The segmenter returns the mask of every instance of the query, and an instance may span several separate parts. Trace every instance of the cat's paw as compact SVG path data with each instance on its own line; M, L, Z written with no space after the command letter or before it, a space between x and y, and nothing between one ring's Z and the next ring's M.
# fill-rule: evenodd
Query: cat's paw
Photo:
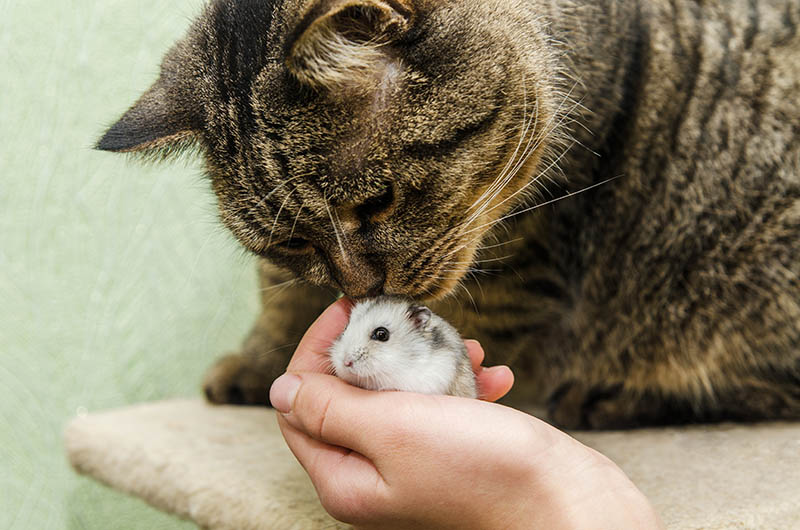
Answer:
M239 354L231 354L221 358L207 371L203 384L204 394L209 402L215 404L240 405L269 406L269 390L272 382L284 372L285 366L281 368L274 363L257 362L254 358Z
M623 383L588 385L575 381L570 381L561 385L548 399L548 414L552 423L564 429L612 429L629 428L637 425L637 401L624 392Z

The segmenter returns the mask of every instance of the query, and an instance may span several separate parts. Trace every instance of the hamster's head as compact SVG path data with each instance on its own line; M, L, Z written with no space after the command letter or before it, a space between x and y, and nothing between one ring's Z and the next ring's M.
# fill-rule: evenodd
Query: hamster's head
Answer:
M354 385L371 390L410 390L414 386L412 382L430 364L431 348L426 332L431 324L432 314L428 308L404 301L383 298L360 302L352 310L348 326L330 350L331 361L337 376Z

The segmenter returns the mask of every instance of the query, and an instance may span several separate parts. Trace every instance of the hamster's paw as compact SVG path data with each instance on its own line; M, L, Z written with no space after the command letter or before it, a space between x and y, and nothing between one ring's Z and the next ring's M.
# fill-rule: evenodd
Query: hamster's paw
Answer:
M269 390L272 382L285 372L285 366L279 366L277 359L259 360L251 356L239 354L230 354L221 358L207 371L203 384L204 393L210 403L222 405L240 405L269 406Z

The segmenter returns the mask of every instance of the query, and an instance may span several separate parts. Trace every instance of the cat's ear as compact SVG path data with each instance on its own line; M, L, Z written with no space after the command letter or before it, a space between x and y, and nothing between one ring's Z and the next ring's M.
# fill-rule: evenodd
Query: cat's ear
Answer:
M162 71L161 77L114 125L109 128L95 146L99 150L128 153L160 154L165 155L191 144L200 128L200 121L196 116L196 112L192 107L192 98L182 95L177 83L171 82L176 77L167 75Z
M321 0L305 19L310 21L291 47L287 63L290 69L300 81L315 87L331 87L361 84L365 80L374 79L386 57L383 47L402 37L410 29L415 13L411 0Z

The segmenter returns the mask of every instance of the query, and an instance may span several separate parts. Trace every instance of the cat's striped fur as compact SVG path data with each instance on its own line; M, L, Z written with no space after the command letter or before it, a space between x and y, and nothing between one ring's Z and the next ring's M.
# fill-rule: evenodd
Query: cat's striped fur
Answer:
M264 311L241 352L215 365L206 382L207 395L215 402L264 402L269 382L282 372L296 338L333 297L326 284L356 295L384 292L439 298L432 309L450 319L464 335L481 339L491 363L510 362L518 377L516 397L548 399L552 420L567 427L616 427L668 422L800 418L800 0L287 0L283 2L217 0L165 60L161 80L100 142L101 149L148 152L192 137L203 149L224 220L245 245L269 258L262 265ZM355 57L346 50L360 44L377 47ZM343 36L346 46L330 45L331 33ZM307 280L295 283L286 268Z

